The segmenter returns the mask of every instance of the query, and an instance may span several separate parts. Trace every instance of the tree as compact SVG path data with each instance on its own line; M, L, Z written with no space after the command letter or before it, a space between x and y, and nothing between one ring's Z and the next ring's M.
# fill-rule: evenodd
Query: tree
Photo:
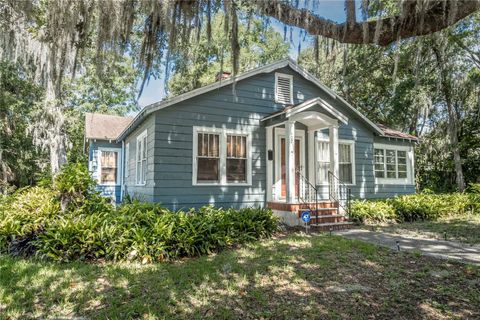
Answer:
M143 83L158 69L163 58L167 58L179 48L188 49L192 29L200 30L199 26L206 25L208 40L211 33L211 16L222 9L225 15L225 32L228 36L232 59L232 70L234 75L238 72L240 51L239 36L239 10L245 10L250 17L260 12L265 20L272 16L284 23L301 27L311 34L318 34L348 43L375 43L386 45L399 39L432 33L452 25L479 9L480 0L437 1L401 1L397 11L386 16L383 6L391 4L391 0L379 2L364 1L365 22L357 22L355 14L355 0L345 0L347 20L345 24L336 24L319 17L309 9L297 7L298 1L269 1L209 0L187 1L180 0L164 1L120 0L96 1L84 0L46 1L26 0L22 1L0 0L0 27L3 31L0 35L0 60L6 59L19 62L26 66L34 63L38 81L46 90L42 116L37 123L33 141L49 150L51 171L55 174L67 159L68 134L66 130L65 107L63 99L63 81L68 76L75 76L77 67L82 64L83 50L90 48L96 49L96 63L100 74L106 61L106 52L115 52L118 56L129 52L135 60L137 68L143 75ZM141 40L139 47L132 43L133 35L139 35Z
M45 166L44 157L42 153L34 147L31 137L26 134L29 127L33 120L33 115L37 108L42 96L42 89L34 85L32 79L29 79L28 73L17 66L9 63L1 62L0 67L0 178L0 192L6 192L8 186L12 184L20 187L32 183L39 172Z
M224 32L224 24L225 18L222 13L217 13L212 21L211 40L208 39L207 28L202 29L198 43L192 42L193 49L180 53L174 61L174 74L168 83L169 95L177 95L214 82L217 74L223 71L229 71L233 70L232 53L228 44L227 36ZM286 44L280 34L275 31L271 26L265 26L263 21L259 19L253 19L249 21L239 25L239 43L241 44L239 64L239 71L242 72L287 57L289 48L288 44Z

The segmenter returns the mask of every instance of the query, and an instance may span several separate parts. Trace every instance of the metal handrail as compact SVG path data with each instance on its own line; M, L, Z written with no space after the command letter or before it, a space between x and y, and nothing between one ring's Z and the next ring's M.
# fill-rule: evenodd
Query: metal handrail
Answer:
M328 170L329 190L329 196L330 200L337 202L339 207L343 208L347 215L350 213L351 197L351 189L344 183L332 172ZM346 198L342 199L341 190L346 190ZM344 205L341 200L346 200Z
M297 196L298 201L302 201L312 212L311 203L313 201L308 201L313 199L311 199L311 191L315 192L314 193L314 201L315 214L317 217L318 213L318 189L302 174L300 169L296 168L296 175L298 176L299 182L299 190ZM303 183L303 188L301 183L301 182ZM309 189L308 191L305 189ZM302 196L303 193L303 198Z

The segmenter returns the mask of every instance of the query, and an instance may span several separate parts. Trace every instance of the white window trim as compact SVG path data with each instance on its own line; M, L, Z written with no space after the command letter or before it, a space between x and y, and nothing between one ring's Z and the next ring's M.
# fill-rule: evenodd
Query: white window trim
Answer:
M241 130L198 126L193 126L193 133L192 158L192 186L252 186L252 152L251 133L247 131ZM197 161L198 141L198 133L219 134L219 181L207 182L205 181L197 182L197 173L198 165ZM226 171L227 152L226 147L227 135L237 135L246 136L247 157L246 162L246 182L227 182Z
M148 141L147 130L146 128L143 132L136 137L136 141L135 164L135 185L140 186L145 186L146 184L146 180L147 172L146 170L148 166L148 151L147 147ZM139 183L138 170L138 153L142 151L140 150L139 149L139 141L140 141L145 138L146 138L146 142L144 147L145 149L147 164L146 162L146 167L144 168L145 176L145 181L140 181Z
M120 159L121 152L121 148L103 147L98 147L97 162L98 173L97 180L98 185L105 186L116 186L120 185L120 180L122 167ZM116 179L115 183L101 183L102 167L101 162L102 152L117 152L117 170Z
M124 177L127 178L129 177L129 171L130 157L130 143L126 143L125 148L125 158L124 162L125 168L124 173Z
M276 72L278 73L275 73L275 89L274 87L275 101L277 103L282 103L283 105L283 102L279 102L278 95L277 96L278 78L280 77L289 78L290 84L290 104L293 104L293 76L288 74L280 73Z
M341 182L346 185L352 186L356 185L356 174L355 155L355 141L353 140L339 139L339 145L342 144L350 145L351 151L350 153L352 166L352 183L349 183ZM340 150L339 152L339 156L340 158ZM340 163L339 159L338 159L339 165Z
M408 185L414 185L414 151L412 146L402 146L385 144L379 143L374 143L374 149L383 149L384 155L384 168L385 178L375 178L375 184ZM401 151L406 151L407 161L407 178L386 178L386 149L390 150ZM398 167L397 152L395 158L396 174L398 174ZM373 173L375 177L375 159L375 157L373 160ZM374 156L374 150L373 153Z

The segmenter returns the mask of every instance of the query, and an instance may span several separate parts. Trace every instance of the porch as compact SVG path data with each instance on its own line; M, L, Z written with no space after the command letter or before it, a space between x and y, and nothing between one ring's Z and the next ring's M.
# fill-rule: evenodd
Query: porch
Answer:
M350 190L339 178L339 124L348 124L348 118L318 98L294 106L288 107L263 119L266 130L267 166L266 179L267 205L289 225L295 225L299 224L300 213L306 210L310 211L312 216L311 225L330 224L334 227L347 221L346 215ZM353 163L349 174L353 178Z

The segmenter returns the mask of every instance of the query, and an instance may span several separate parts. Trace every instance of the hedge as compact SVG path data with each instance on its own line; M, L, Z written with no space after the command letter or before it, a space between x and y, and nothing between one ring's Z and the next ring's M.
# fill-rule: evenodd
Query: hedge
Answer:
M352 220L361 223L380 223L403 222L408 222L428 220L436 220L441 217L469 213L480 213L480 194L476 193L426 194L428 193L420 193L418 194L406 195L384 200L357 200L353 201L351 208L350 216Z
M155 204L135 201L115 207L93 191L92 185L85 174L86 168L82 165L73 164L65 169L51 187L34 187L23 189L8 197L3 196L0 200L0 252L18 255L30 256L57 261L86 260L138 260L146 262L172 260L182 257L208 254L233 245L244 243L271 236L277 229L277 219L269 209L247 208L238 210L216 208L209 206L194 210L174 212Z

